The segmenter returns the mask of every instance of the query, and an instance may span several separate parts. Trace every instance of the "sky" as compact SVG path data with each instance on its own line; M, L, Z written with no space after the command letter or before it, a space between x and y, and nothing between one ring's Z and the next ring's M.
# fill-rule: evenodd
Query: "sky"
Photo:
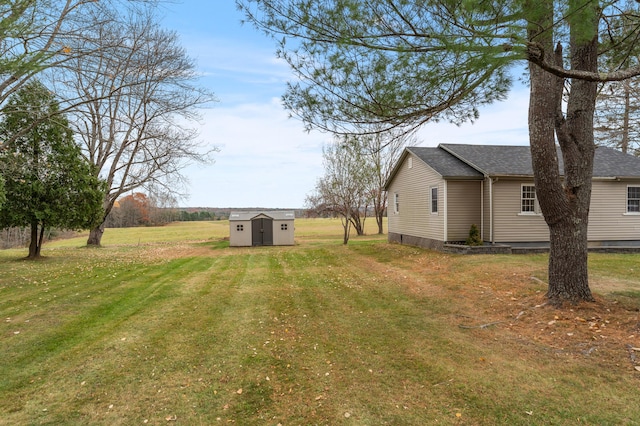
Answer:
M189 181L189 196L179 202L180 207L303 208L306 195L311 193L323 172L321 146L331 141L331 135L317 131L306 132L302 122L290 116L280 103L288 82L295 78L285 62L276 58L274 42L248 24L242 24L243 15L237 10L233 0L175 0L162 5L163 26L176 31L186 52L196 63L197 72L202 76L198 83L214 92L219 102L201 111L201 121L195 124L200 133L199 139L205 147L218 147L214 164L189 166L184 172ZM508 100L480 109L480 119L473 124L454 125L447 123L426 124L417 134L417 146L436 146L440 143L505 144L522 145L528 144L527 127L528 92L524 87L512 92Z

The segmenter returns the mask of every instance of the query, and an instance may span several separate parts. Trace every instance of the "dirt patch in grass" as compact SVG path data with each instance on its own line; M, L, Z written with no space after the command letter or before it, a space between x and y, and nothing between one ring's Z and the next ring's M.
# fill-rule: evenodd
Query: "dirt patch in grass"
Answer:
M394 284L402 286L411 294L419 297L452 300L454 306L450 317L451 325L466 330L476 339L489 339L493 347L513 345L514 340L525 346L535 345L560 357L597 359L597 364L624 374L640 374L634 367L640 368L640 292L640 282L600 277L591 283L597 301L558 308L548 305L545 298L546 284L536 276L544 276L546 263L520 257L500 258L491 255L470 257L445 255L428 251L414 250L392 245L384 251L398 251L398 260L387 264L375 263L370 258L367 268L379 275L393 277ZM526 362L528 357L524 353L520 358ZM503 335L496 340L496 332ZM468 268L469 262L476 266ZM538 356L533 351L530 356Z

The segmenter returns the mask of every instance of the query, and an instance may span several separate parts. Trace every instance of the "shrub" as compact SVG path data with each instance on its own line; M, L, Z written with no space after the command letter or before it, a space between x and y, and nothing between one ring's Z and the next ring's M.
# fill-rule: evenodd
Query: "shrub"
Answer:
M474 224L472 224L470 228L469 235L466 241L466 244L470 246L478 246L483 245L483 243L478 227Z

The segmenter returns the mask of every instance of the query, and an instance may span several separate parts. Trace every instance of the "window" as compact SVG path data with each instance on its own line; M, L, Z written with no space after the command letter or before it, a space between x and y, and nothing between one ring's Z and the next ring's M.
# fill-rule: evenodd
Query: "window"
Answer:
M398 193L394 193L394 212L397 213L399 212L399 195Z
M438 213L438 187L433 187L430 189L430 193L431 213L433 214Z
M538 213L535 191L535 187L532 185L522 185L521 194L521 213L528 214L534 214Z
M627 213L640 213L640 186L627 186Z
M236 226L236 230L240 232L244 230L243 225L244 224L239 224L237 225Z
M284 223L282 224L281 225L281 230L286 231L288 228L288 224Z

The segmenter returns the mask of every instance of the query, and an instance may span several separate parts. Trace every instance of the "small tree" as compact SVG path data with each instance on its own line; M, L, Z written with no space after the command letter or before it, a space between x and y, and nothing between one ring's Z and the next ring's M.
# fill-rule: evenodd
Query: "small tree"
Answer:
M366 215L371 199L370 189L373 181L373 168L358 143L343 137L336 137L332 143L325 146L323 150L324 176L318 180L314 194L307 196L307 206L318 211L330 212L341 218L344 232L343 237L343 243L347 245L350 235L351 225L355 228L359 236L363 234Z
M378 132L373 128L372 133L362 137L356 138L361 142L363 151L370 157L370 163L373 170L371 193L373 208L378 228L378 234L383 234L383 227L387 204L387 193L383 188L403 150L405 146L416 142L415 136L411 134L407 134L400 130L388 130L384 132Z
M470 228L469 235L466 241L466 244L470 246L479 246L483 245L483 243L478 227L474 224L472 224Z
M30 227L31 235L28 259L39 258L45 230L54 227L73 229L88 229L101 219L104 186L94 174L92 166L83 159L80 149L74 142L66 118L59 113L58 105L51 93L37 80L28 83L9 99L0 126L0 136L4 143L0 152L0 171L5 181L7 199L0 209L0 228L19 226Z

